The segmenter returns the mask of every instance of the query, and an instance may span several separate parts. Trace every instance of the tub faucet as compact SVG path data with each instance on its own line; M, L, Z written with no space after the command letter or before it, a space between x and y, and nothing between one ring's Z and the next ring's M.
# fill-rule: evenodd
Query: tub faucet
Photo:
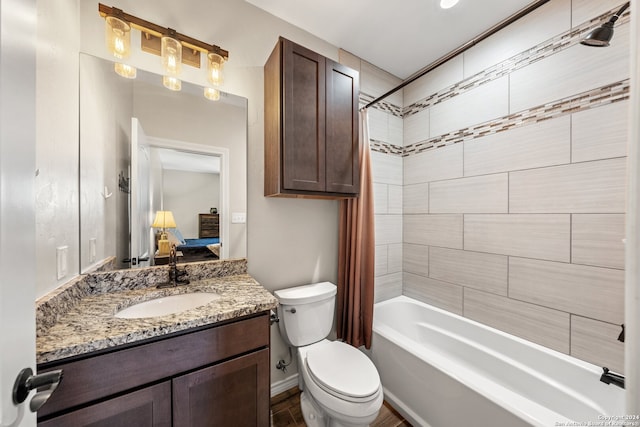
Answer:
M603 373L600 378L600 381L609 384L613 384L624 389L625 387L625 377L621 375L610 372L610 371L607 367L603 367Z
M168 282L158 285L157 288L175 287L179 285L185 285L190 283L188 279L186 278L187 274L187 270L178 270L177 265L177 256L176 249L175 245L172 245L169 254L169 278Z

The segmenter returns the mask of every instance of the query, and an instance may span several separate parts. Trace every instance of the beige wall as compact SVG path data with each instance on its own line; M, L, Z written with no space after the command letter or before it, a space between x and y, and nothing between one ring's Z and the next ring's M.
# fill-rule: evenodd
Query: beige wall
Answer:
M396 117L387 107L372 111L372 138L385 141L375 149L377 231L378 250L377 289L381 299L398 293L396 276L390 281L389 269L402 259L402 293L554 349L618 371L623 371L623 345L616 340L624 317L624 233L629 34L628 18L622 20L609 49L593 49L578 44L579 37L569 33L573 29L587 30L589 20L620 6L617 1L575 0L554 0L404 88L402 157L389 153L398 146L390 136ZM403 220L394 219L399 210L389 200L401 201ZM402 235L402 249L396 248L398 227ZM397 177L399 158L401 162L402 180ZM403 186L401 195L396 194L399 181Z

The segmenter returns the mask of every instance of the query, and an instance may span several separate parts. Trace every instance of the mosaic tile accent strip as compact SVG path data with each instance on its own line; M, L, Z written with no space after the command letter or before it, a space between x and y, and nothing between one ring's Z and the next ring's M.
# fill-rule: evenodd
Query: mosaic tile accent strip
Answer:
M404 108L401 117L406 117L417 113L466 92L490 81L497 79L577 44L582 40L591 29L607 21L611 14L616 12L618 7L568 31L520 53L479 73L474 75L440 91L430 95ZM629 21L630 14L626 11L617 22L618 25Z
M404 147L396 145L382 141L371 139L370 142L370 147L371 151L379 152L380 153L401 156L404 154Z
M628 99L630 87L629 78L625 80L596 89L516 113L467 128L462 129L442 135L404 147L402 156L406 157L420 153L430 149L439 148L488 135L509 130L514 128L555 118L577 112ZM376 151L373 145L372 150Z
M401 147L381 141L371 141L371 150L381 153L406 157L432 149L443 147L464 141L534 123L624 100L629 98L629 79L622 81L533 108L470 127L458 130L407 146ZM512 72L566 49L579 43L590 30L606 22L620 7L615 8L568 31L520 53L485 70L403 108L401 114L397 114L398 107L383 100L372 107L403 118L410 116ZM362 106L373 100L373 96L361 93L360 100ZM630 12L626 11L618 21L618 24L629 22Z
M402 118L403 116L402 107L398 106L386 101L383 99L369 108L375 108L379 110L393 115ZM377 97L361 92L360 91L359 98L359 107L362 108L369 103Z

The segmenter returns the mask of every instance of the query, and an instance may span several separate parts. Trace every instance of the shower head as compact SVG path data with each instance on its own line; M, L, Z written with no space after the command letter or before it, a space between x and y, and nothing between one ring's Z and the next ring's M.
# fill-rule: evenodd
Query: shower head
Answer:
M609 43L613 36L614 30L614 24L629 6L631 2L628 2L619 9L606 23L590 32L580 43L587 46L598 47L604 47L609 46Z

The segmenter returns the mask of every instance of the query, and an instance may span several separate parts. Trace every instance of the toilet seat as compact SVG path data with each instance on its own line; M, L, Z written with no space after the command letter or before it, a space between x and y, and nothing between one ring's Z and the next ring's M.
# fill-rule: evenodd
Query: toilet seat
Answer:
M366 402L374 398L380 387L380 379L377 370L369 358L357 349L347 344L336 341L329 341L309 349L306 355L306 365L311 378L318 386L328 393L338 398L352 402Z

